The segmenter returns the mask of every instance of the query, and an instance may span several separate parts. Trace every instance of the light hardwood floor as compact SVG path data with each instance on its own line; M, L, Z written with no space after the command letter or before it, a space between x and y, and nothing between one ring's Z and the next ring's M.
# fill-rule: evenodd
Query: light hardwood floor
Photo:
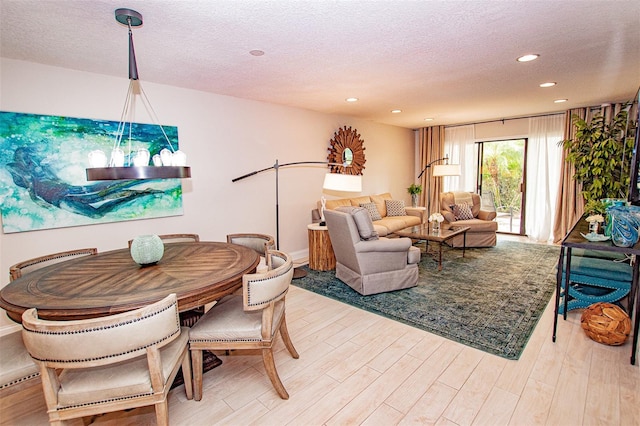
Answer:
M557 343L552 343L553 297L519 360L507 360L358 309L292 286L287 299L287 315L290 334L300 356L299 360L292 359L279 339L275 356L279 374L291 397L287 402L279 398L267 378L259 355L234 354L222 357L223 365L205 374L202 402L186 400L183 386L176 388L169 395L171 425L431 425L640 425L640 366L630 366L631 341L616 348L592 342L579 327L580 311L570 311L567 322L560 320ZM14 425L48 425L40 387L34 387L0 401L0 423ZM84 423L119 426L153 424L155 418L152 407L125 412L112 413L91 419L84 419Z

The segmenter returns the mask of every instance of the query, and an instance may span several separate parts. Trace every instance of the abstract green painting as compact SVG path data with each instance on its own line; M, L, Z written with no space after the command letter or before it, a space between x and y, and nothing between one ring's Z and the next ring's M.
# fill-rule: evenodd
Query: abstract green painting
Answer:
M5 112L0 112L0 201L3 232L10 233L122 221L174 216L183 214L181 181L177 179L111 181L87 182L85 170L89 165L88 154L97 148L108 153L112 150L118 129L119 122L68 117ZM153 154L168 145L159 125L131 123L131 149L147 148ZM162 126L176 151L178 147L177 127ZM127 127L126 136L129 145L129 131Z

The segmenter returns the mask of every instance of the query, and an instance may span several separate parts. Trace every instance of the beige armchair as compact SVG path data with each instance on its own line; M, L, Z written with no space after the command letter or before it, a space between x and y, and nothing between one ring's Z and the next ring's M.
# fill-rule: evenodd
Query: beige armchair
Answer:
M394 238L378 237L369 214L366 209L359 207L340 207L335 210L325 210L325 217L336 259L336 277L341 280L361 294L368 295L412 287L417 285L418 275L418 264L420 260L420 250L412 245L412 241L408 238Z
M480 195L470 192L445 192L440 194L440 206L441 212L445 219L444 227L453 226L467 226L470 228L466 234L466 247L491 247L496 245L496 233L498 228L498 224L495 220L496 215L495 211L486 211L481 209L481 199ZM462 247L464 243L463 235L459 235L445 242L454 247ZM465 218L463 204L467 204L471 213L470 218L466 217Z
M84 320L64 321L54 321L39 319L35 308L24 312L22 318L23 329L22 336L28 352L40 367L41 378L50 424L61 424L64 420L151 405L155 405L157 425L168 425L168 405L167 396L174 378L181 366L188 400L192 398L191 366L188 351L189 329L179 325L176 294L171 294L162 300L139 309L111 316Z

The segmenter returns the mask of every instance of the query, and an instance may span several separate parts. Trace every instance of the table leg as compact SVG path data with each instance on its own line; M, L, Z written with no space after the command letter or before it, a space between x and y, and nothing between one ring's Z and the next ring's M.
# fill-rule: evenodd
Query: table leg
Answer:
M464 258L465 257L466 245L466 235L467 231L464 231L463 234L463 253L462 257Z
M567 319L568 303L569 290L570 280L570 269L572 249L571 247L567 247L566 266L565 280L564 293L564 304L563 319L565 320Z
M441 271L442 269L442 247L443 243L441 241L439 244L439 253L438 270Z
M560 299L560 295L562 279L562 275L564 259L564 254L565 248L561 247L557 268L556 281L556 289L554 311L554 315L553 328L552 341L554 342L556 341L557 325L557 319L559 307Z
M632 289L633 293L635 288L635 321L632 332L633 332L633 339L631 359L630 358L631 365L635 365L637 348L638 348L638 338L640 323L640 288L639 290L638 285L639 266L636 258L634 264L633 270ZM632 311L633 305L629 307L630 309L629 315L632 315ZM630 303L634 303L632 299Z

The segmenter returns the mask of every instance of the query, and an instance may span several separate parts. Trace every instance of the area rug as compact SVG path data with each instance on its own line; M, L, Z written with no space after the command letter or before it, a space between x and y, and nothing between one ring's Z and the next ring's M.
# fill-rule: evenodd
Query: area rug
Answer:
M354 306L424 330L507 359L518 359L548 302L555 288L555 267L559 254L559 247L501 240L496 247L467 249L463 259L461 249L444 249L442 271L438 271L436 263L432 257L423 253L419 268L418 286L408 289L368 296L362 296L335 277L335 271L320 272L307 269L308 276L292 281L294 285Z

